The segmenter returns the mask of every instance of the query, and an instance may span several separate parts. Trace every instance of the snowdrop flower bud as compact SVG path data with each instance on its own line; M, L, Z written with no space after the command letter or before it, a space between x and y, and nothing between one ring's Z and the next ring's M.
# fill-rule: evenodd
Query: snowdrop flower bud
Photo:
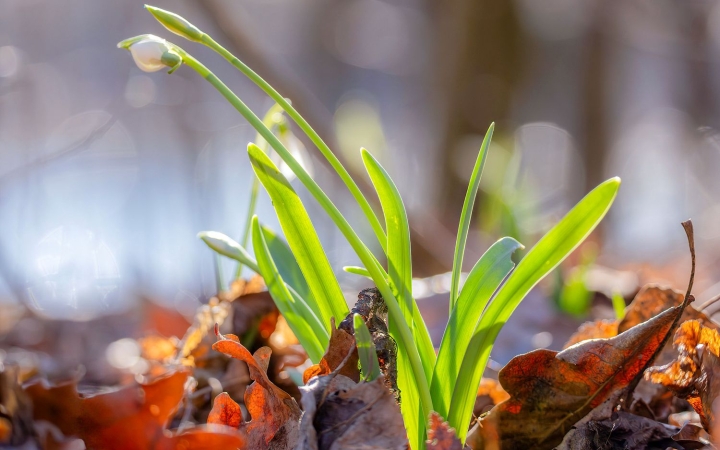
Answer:
M119 43L117 47L129 50L136 64L142 71L149 72L155 72L167 67L171 68L170 73L179 67L182 62L182 58L178 55L170 44L165 40L153 35L143 35L128 39Z
M158 8L146 4L145 7L158 21L170 31L191 41L197 42L201 42L204 33L184 18L174 13Z

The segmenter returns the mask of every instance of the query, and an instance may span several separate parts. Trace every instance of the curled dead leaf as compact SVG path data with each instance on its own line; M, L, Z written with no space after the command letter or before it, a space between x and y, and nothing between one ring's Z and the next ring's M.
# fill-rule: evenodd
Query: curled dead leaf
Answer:
M337 369L349 354L352 352L348 360L342 367L339 373L351 379L357 383L360 378L360 372L358 366L358 355L356 347L356 343L354 335L341 328L335 328L335 323L333 318L332 323L332 330L328 348L326 352L319 363L311 366L304 371L303 376L303 381L306 385L310 379L317 376L328 375Z
M260 349L253 355L240 343L219 334L216 327L216 333L220 340L213 344L213 349L242 361L248 365L250 378L255 381L246 388L244 401L251 418L250 422L241 424L241 429L247 434L248 448L292 448L297 440L298 425L301 412L298 405L292 397L269 380L266 372L270 349L265 347Z
M662 366L649 368L644 375L646 379L669 388L675 395L688 401L700 416L704 428L709 431L715 423L715 415L713 411L713 403L720 393L720 335L717 330L704 326L700 321L692 320L682 324L675 334L674 345L677 350L677 358L673 361Z
M213 406L209 414L207 421L208 424L214 424L225 425L234 428L238 428L242 421L242 411L240 406L225 392L224 392L217 395L214 400Z
M310 380L309 384L301 388L304 413L301 423L301 440L296 450L330 450L353 449L374 450L394 449L401 450L407 449L407 437L399 407L390 391L386 387L382 376L371 382L356 383L352 380L335 372L331 375L315 377Z
M596 407L603 403L611 394L630 385L652 361L670 333L683 309L683 305L666 310L656 317L612 338L584 341L560 352L541 349L513 358L499 373L499 382L510 395L510 399L494 407L487 416L481 419L480 443L497 442L502 449L551 448L559 443L570 427Z

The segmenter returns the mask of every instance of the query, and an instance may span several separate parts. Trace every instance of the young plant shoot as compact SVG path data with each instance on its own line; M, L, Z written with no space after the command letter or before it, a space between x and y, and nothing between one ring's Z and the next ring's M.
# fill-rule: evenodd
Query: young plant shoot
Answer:
M523 245L509 237L497 240L476 263L461 287L460 278L471 218L494 127L490 126L481 147L470 181L461 214L451 276L450 317L437 354L412 294L412 274L409 220L396 186L387 172L368 150L360 149L362 159L382 208L385 227L373 211L370 201L327 145L293 106L262 78L205 33L180 16L148 5L151 14L170 31L191 41L205 45L218 53L258 86L277 104L273 112L283 111L308 137L328 161L349 190L365 215L384 254L378 259L369 249L371 244L362 240L326 194L274 133L269 119L262 120L233 92L205 66L177 45L151 35L140 36L121 42L118 46L128 49L142 70L153 70L168 67L171 73L184 63L213 85L258 132L257 143L248 145L248 154L257 179L270 196L287 244L261 225L256 216L250 220L241 245L223 234L211 231L200 233L201 239L218 254L231 258L263 277L276 304L313 362L319 361L328 345L332 318L339 322L350 312L311 219L295 190L268 155L268 146L278 154L329 216L357 254L364 267L345 268L350 272L370 277L387 303L391 335L398 345L398 386L401 392L401 410L412 449L425 449L426 425L432 411L439 413L456 431L461 441L465 441L479 384L497 335L527 293L574 250L592 232L613 203L620 185L619 178L609 179L590 192L537 243L516 266L510 257ZM362 319L355 315L354 322L363 379L369 381L380 375L370 335ZM255 257L243 248L251 235ZM387 261L386 270L379 260Z

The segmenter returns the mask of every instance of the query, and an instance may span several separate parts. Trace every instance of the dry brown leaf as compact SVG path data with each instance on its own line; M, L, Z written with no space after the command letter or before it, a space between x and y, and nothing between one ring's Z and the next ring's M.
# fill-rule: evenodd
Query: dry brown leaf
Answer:
M709 435L704 430L701 426L690 423L685 423L682 427L679 432L672 436L672 438L686 449L713 449L715 448L708 439Z
M399 407L390 391L386 387L382 376L372 382L356 383L350 379L335 372L331 375L315 377L310 380L309 384L301 388L304 412L301 425L301 440L296 450L337 450L348 449L381 450L390 449L407 450L407 437Z
M509 396L496 379L482 378L479 387L473 410L473 414L477 417L487 412L496 405L508 399Z
M209 424L214 424L225 425L234 428L238 428L242 421L242 412L241 408L226 392L222 392L215 397L213 405L208 417L207 422Z
M297 439L298 423L301 412L295 400L288 394L270 381L266 372L270 348L262 348L252 356L249 351L238 342L220 335L216 328L216 333L220 340L213 345L213 349L242 361L248 365L250 377L254 382L247 387L244 399L245 405L251 417L251 421L240 425L241 429L247 434L248 448L291 448Z
M327 351L318 364L314 364L304 371L303 376L303 381L306 385L310 379L317 376L328 375L340 366L351 351L352 354L340 370L340 374L346 376L356 382L360 380L360 372L358 368L358 355L356 347L355 337L351 334L340 328L335 328L335 323L333 319L332 324L332 331Z
M499 372L499 380L504 389L511 395L510 399L494 407L488 415L481 420L482 428L480 434L484 442L499 442L502 449L551 448L558 444L572 425L606 400L610 394L626 387L634 381L654 358L672 329L683 307L679 306L667 310L656 317L613 338L585 341L560 352L541 349L514 358Z
M34 420L44 420L56 425L65 436L76 436L83 439L88 449L121 450L141 450L179 448L182 442L204 442L204 447L191 448L210 448L216 444L231 444L236 448L244 445L245 439L239 434L221 430L216 433L209 429L200 429L174 435L166 433L165 428L184 395L184 387L188 374L184 371L175 371L148 384L133 386L90 396L80 396L75 382L51 386L42 381L28 385L25 389L34 402Z
M682 304L684 297L683 293L673 289L650 284L643 287L638 293L634 299L626 309L625 316L618 326L618 332L621 333L637 325L650 319L668 308L678 306ZM711 328L718 329L718 326L706 315L703 312L696 310L691 303L685 309L680 319L680 323L690 320L699 320L706 326Z
M675 334L674 345L678 352L676 360L665 365L651 368L646 371L645 378L668 388L675 393L678 397L686 399L700 416L704 428L709 431L716 421L713 411L713 403L720 392L720 360L718 356L720 352L720 334L714 329L704 326L700 321L692 320L682 324Z
M450 427L448 423L444 421L440 415L433 411L430 415L429 426L428 424L427 433L428 439L426 442L428 449L445 450L462 450L463 446L456 434L454 429Z
M638 292L633 300L627 307L625 311L625 316L620 322L612 320L600 320L593 322L588 322L581 325L576 333L572 335L564 347L565 348L588 339L609 338L628 330L632 327L648 320L668 308L678 306L683 302L684 294L676 290L650 284L645 286ZM699 320L710 327L717 328L708 316L688 305L679 322L690 320Z
M685 449L683 445L674 440L672 436L679 432L678 428L643 417L620 411L613 414L610 418L599 421L590 421L581 425L563 441L557 450L615 450L638 449Z
M614 337L618 334L618 321L605 319L592 322L587 322L581 325L578 329L569 339L564 345L563 349L567 348L577 343L591 339L602 339Z

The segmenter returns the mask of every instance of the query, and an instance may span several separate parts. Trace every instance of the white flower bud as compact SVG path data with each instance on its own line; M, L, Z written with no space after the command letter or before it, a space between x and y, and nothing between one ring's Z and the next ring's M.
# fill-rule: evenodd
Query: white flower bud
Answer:
M129 49L136 64L142 71L149 72L153 72L158 71L167 67L162 60L164 54L170 50L170 48L165 40L154 36L150 36L131 45Z
M182 64L182 58L166 40L153 35L142 35L127 39L119 43L117 47L129 50L137 66L142 70L146 72L154 72L167 67L171 67L170 74Z

